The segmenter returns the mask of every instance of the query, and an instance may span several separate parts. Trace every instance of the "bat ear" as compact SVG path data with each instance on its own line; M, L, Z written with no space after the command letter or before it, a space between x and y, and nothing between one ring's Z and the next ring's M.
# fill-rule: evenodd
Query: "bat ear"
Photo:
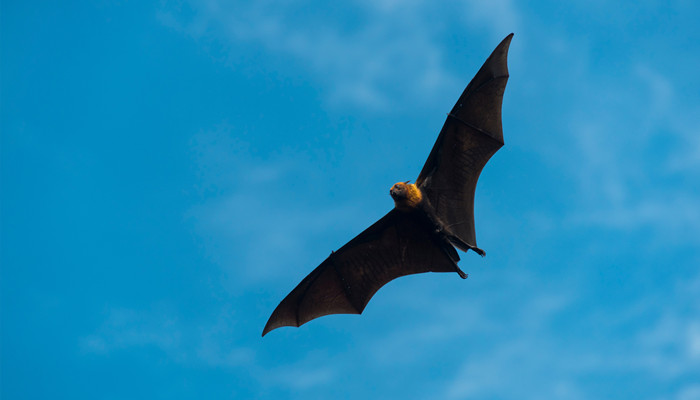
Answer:
M405 184L409 184L410 182L410 180L403 182Z

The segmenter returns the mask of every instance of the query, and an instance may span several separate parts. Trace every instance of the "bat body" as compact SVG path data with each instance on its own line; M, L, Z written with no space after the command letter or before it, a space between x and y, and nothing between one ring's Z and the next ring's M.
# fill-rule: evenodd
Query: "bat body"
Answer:
M477 247L473 213L476 184L482 169L491 156L504 144L501 119L501 105L508 76L507 63L508 48L513 35L509 34L496 48L466 88L451 111L415 183L399 182L391 187L390 194L395 203L394 209L331 255L307 276L299 284L274 310L263 331L263 336L273 329L284 326L299 326L318 317L331 314L360 314L374 294L386 283L401 276L426 272L456 272L463 278L468 277L458 266L459 256L455 247L463 251L472 250L483 256L485 252Z

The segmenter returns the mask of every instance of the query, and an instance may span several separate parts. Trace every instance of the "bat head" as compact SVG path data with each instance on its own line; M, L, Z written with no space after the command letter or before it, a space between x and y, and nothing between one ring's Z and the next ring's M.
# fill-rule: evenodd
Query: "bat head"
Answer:
M420 190L417 186L406 181L407 182L399 182L393 185L390 190L390 194L395 203L395 208L402 210L407 210L415 208L422 202L422 194Z

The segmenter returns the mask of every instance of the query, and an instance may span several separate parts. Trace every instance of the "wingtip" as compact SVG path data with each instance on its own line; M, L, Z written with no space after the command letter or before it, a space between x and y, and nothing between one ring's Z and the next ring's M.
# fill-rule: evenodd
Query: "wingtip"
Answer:
M279 310L283 303L280 303L275 309L268 320L262 332L262 338L268 333L273 330L283 326L289 325L280 320L279 315Z
M298 322L296 325L293 322L287 321L279 317L278 309L275 310L267 322L262 332L262 338L268 333L272 331L281 327L288 326L299 326Z
M509 49L510 44L515 33L511 33L505 37L494 50L489 58L490 59L496 59L493 61L502 62L504 67L505 67L505 71L506 75L508 74L507 69L507 57Z
M263 337L270 332L276 329L287 326L295 327L295 325L291 324L279 323L277 320L273 323L271 319L266 325L263 330L262 333L262 337Z
M510 34L506 36L507 37L503 39L500 45L504 47L506 52L508 51L508 48L514 36L514 33L510 33Z
M499 45L499 47L502 46L508 46L512 40L514 33L510 33L503 39Z
M262 332L261 338L262 337L263 337L272 330L275 328L270 327L270 325L269 320L268 322L265 326Z

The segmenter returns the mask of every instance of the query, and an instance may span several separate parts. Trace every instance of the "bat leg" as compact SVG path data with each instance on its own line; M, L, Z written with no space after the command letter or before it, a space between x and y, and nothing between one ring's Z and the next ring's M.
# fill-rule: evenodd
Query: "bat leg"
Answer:
M485 252L485 251L475 246L471 246L471 244L469 248L474 251L482 257L484 257L486 253Z
M459 248L464 251L471 250L483 257L486 255L485 251L475 246L465 242L456 236L448 232L447 236L449 240L453 243Z
M456 267L456 271L462 279L466 279L468 278L468 274L464 273L459 267Z

